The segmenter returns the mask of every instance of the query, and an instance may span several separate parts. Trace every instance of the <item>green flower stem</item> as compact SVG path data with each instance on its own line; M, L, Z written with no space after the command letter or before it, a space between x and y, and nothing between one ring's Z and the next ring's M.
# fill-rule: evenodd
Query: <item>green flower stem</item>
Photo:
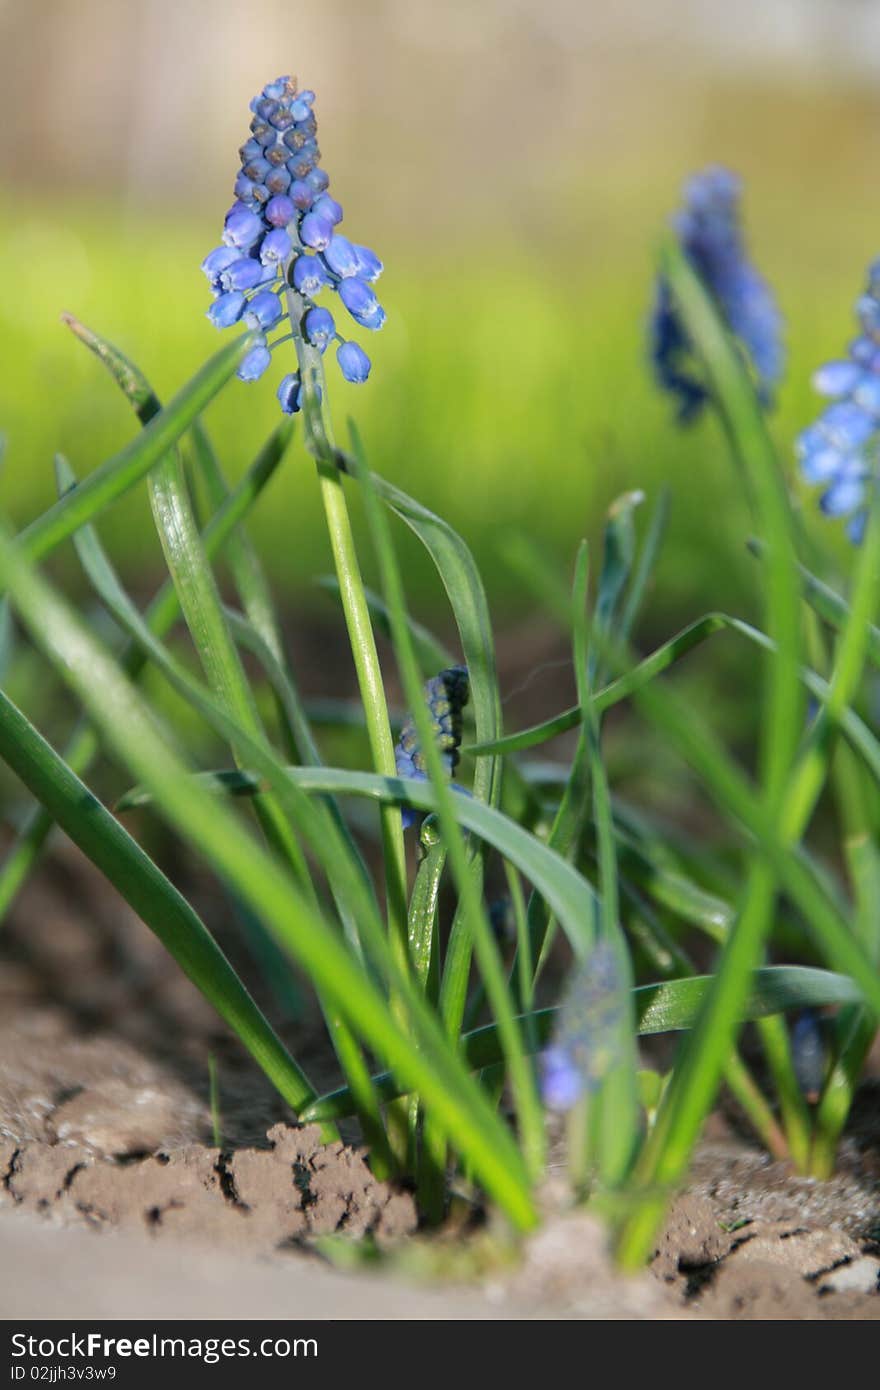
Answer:
M790 1148L785 1134L776 1119L770 1105L735 1047L725 1065L724 1078L730 1091L743 1110L761 1140L774 1159L784 1161L790 1157Z
M769 541L764 578L768 632L778 645L778 657L766 667L759 762L762 810L775 835L790 824L787 814L791 780L801 738L803 699L800 687L800 596L796 577L792 519L778 463L753 390L710 298L682 251L670 247L664 257L664 269L707 370L719 412ZM642 1184L645 1200L624 1224L617 1250L622 1264L631 1268L643 1264L649 1255L670 1189L682 1178L735 1041L738 1017L754 971L760 966L777 899L776 866L762 856L753 861L744 889L740 912L721 953L713 988L686 1044L636 1168L636 1184Z
M756 1026L772 1078L791 1158L798 1172L807 1172L811 1143L811 1116L795 1068L788 1028L783 1016L775 1015L758 1021Z
M880 963L880 935L876 906L880 896L880 856L874 834L874 825L862 770L850 747L842 743L835 750L831 767L831 782L843 837L843 846L855 908L855 932L875 961ZM857 1006L842 1009L836 1018L835 1041L829 1070L818 1102L809 1173L824 1180L833 1174L839 1140L849 1114L865 1060L877 1031L877 1020L871 1011ZM827 660L818 623L814 617L809 627L813 664L823 671Z
M785 1160L790 1157L789 1146L769 1104L735 1045L724 1068L724 1079L730 1091L742 1108L762 1142L775 1159ZM665 977L696 976L697 969L687 952L669 936L649 905L625 878L621 877L620 884L623 893L634 906L643 927L636 940L647 953L654 967ZM719 936L714 926L709 930L704 922L700 928L713 940L724 940L726 929ZM634 920L631 915L628 924L631 936L634 932ZM733 909L723 904L724 911L733 917Z
M321 494L348 633L365 715L367 734L375 771L386 776L396 776L395 754L381 669L366 595L336 455L326 395L321 353L305 341L300 331L304 308L302 298L287 284L286 296L303 389L303 409L307 446L316 459ZM400 809L385 805L380 812L386 883L386 903L389 937L395 957L403 969L409 968L407 905L407 868Z
M148 486L158 532L186 622L198 651L211 691L225 709L250 735L262 739L265 734L241 660L225 618L215 580L201 544L180 459L176 454L168 454L149 475ZM386 1177L390 1169L390 1158L378 1107L373 1101L367 1065L338 1008L319 990L319 997L337 1055L359 1101L359 1113L380 1174ZM271 792L258 795L254 808L266 840L287 864L309 907L318 912L318 899L303 848L278 800Z

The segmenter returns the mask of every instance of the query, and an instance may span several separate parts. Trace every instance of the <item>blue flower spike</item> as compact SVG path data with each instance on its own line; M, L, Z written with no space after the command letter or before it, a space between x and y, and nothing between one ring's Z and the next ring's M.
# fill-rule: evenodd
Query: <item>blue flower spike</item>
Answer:
M732 171L713 166L691 177L685 188L684 205L672 223L684 253L713 298L722 317L739 346L755 380L762 403L769 409L784 368L781 315L770 287L748 258L740 225L741 181ZM658 384L678 399L678 416L683 423L695 419L710 398L666 278L658 279L650 331L651 360Z
M469 681L467 669L461 665L444 670L426 682L424 688L425 698L432 720L434 736L450 778L454 776L458 764L463 724L463 711L469 700ZM396 767L399 776L427 780L427 770L417 731L413 719L409 717L403 725L395 751ZM402 814L404 829L415 824L416 814L408 808L403 808Z
M234 183L235 200L226 214L221 245L209 252L202 265L214 298L207 315L220 330L241 323L260 335L240 366L238 376L245 381L257 380L268 368L274 348L291 337L291 331L272 342L265 336L292 316L292 336L324 353L332 341L338 341L337 361L344 380L360 385L370 375L371 361L358 344L339 335L332 312L316 306L313 299L326 288L339 294L345 308L359 325L374 332L385 323L385 314L371 287L382 272L382 262L370 248L353 242L336 231L343 218L343 207L329 192L330 176L320 167L313 90L298 90L296 80L284 75L267 84L251 103L250 134L239 150L241 166ZM303 388L298 371L285 376L276 393L282 410L292 414L302 408Z
M818 503L825 516L846 519L849 538L857 545L863 537L867 516L868 489L877 476L880 459L880 259L869 267L867 288L855 305L860 333L850 344L848 357L819 366L812 379L815 390L831 400L817 420L800 434L796 447L801 475L808 485L823 487Z

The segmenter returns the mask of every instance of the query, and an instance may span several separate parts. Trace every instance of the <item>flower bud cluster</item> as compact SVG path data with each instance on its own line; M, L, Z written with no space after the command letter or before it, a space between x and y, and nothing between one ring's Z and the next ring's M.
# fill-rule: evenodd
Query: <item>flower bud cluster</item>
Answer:
M781 315L769 286L747 257L740 225L741 182L737 176L724 168L711 167L693 176L686 185L684 205L672 223L682 248L713 299L744 354L765 405L770 405L784 366ZM710 396L666 278L659 277L651 323L651 357L658 384L678 398L680 420L694 419Z
M235 200L226 215L222 244L210 252L201 265L215 295L207 316L220 330L241 323L259 336L237 371L246 382L258 379L268 369L273 349L281 339L270 342L267 334L295 315L292 332L323 354L331 343L337 343L336 358L344 379L359 384L369 377L370 359L359 345L338 332L332 311L314 302L323 289L336 293L348 314L361 327L378 331L386 317L372 287L384 267L373 251L348 239L338 231L344 209L329 193L329 177L320 166L313 91L299 91L295 80L283 76L267 85L251 103L250 135L240 150L241 167L234 186ZM283 411L291 414L302 406L302 385L298 371L285 377L277 392Z
M454 777L458 762L462 736L463 712L469 698L469 681L467 669L461 665L444 670L426 682L424 689L426 701L431 718L434 737L450 777ZM404 723L395 751L396 766L399 776L425 780L427 776L427 769L417 730L411 717ZM403 809L404 826L409 827L414 821L413 812Z
M812 376L816 391L832 400L816 421L800 434L797 445L801 475L808 484L822 486L819 505L828 517L846 517L849 537L857 543L862 539L867 513L868 488L877 471L880 424L880 259L869 267L867 287L855 306L860 330L849 346L848 357L823 364Z

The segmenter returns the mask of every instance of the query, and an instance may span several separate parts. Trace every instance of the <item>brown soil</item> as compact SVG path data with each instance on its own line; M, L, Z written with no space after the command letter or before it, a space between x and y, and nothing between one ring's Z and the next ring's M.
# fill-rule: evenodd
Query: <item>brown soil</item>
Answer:
M0 1237L18 1275L0 1297L1 1316L84 1316L91 1313L167 1316L277 1316L311 1298L313 1315L352 1316L635 1318L871 1318L880 1316L880 1146L876 1082L864 1095L858 1140L847 1141L838 1175L829 1184L798 1178L741 1140L719 1115L698 1156L688 1191L674 1204L649 1275L625 1281L612 1270L601 1227L587 1214L564 1215L548 1188L548 1219L514 1268L480 1259L443 1265L444 1236L411 1240L417 1217L410 1193L374 1179L360 1150L342 1143L322 1147L316 1128L291 1128L271 1089L152 937L72 850L59 845L49 871L27 889L3 933L0 978ZM387 1251L387 1297L377 1297L374 1274L344 1275L316 1261L315 1240L334 1234L364 1237ZM333 1080L333 1064L310 1042L318 1033L309 1017L286 1029L288 1041L320 1084ZM219 1059L222 1144L212 1144L207 1074L208 1054ZM421 1286L426 1271L436 1277L447 1269L443 1290ZM103 1234L96 1262L95 1230Z

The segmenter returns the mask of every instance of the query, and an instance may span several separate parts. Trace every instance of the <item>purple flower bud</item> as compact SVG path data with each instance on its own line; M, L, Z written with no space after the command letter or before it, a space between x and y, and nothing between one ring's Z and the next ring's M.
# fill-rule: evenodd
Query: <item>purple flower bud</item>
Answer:
M846 395L854 388L862 375L858 363L844 360L826 363L818 368L813 375L812 384L820 394L833 397Z
M341 234L334 234L329 244L323 253L324 260L331 271L342 279L357 275L358 265L356 252L351 242ZM317 202L315 208L317 213Z
M332 224L313 213L308 213L303 217L300 229L300 237L304 244L318 251L324 251L329 244L332 236Z
M294 154L315 140L317 124L313 115L304 121L296 123L293 127L286 131L283 137L283 142L287 149Z
M261 283L263 270L260 262L249 257L242 257L233 262L220 274L220 283L226 291L252 289Z
M315 194L322 194L329 186L330 180L326 172L320 168L313 168L306 177L307 181Z
M251 108L257 116L264 120L268 121L278 108L279 102L262 94L251 103Z
M851 517L846 526L846 532L848 537L852 544L860 546L864 538L867 522L867 513L866 509L862 508Z
M279 169L284 166L288 156L287 151L283 144L277 142L273 145L267 146L265 150L265 157L272 169Z
M290 128L294 124L295 118L292 111L280 106L268 118L272 126L278 131L282 133Z
M362 279L369 282L375 282L380 276L384 267L382 262L379 258L370 248L354 243L354 250L357 262L357 275Z
M292 269L292 282L295 289L300 293L311 299L330 283L330 278L322 262L316 255L302 254L296 260Z
M251 137L240 147L239 153L243 167L247 164L249 160L256 158L261 158L263 154L263 148L257 140Z
M294 121L299 122L308 119L310 113L310 103L304 100L301 94L296 101L294 101L290 108L290 115Z
M317 198L313 206L313 211L327 220L334 226L338 225L343 219L343 210L341 205L328 194L324 193Z
M863 503L865 495L864 481L856 477L840 476L826 491L820 498L820 508L825 515L836 518L848 515Z
M287 259L292 251L292 241L287 231L279 226L267 233L260 246L260 260L264 266L276 266Z
M289 196L281 194L271 198L265 207L265 218L273 227L286 227L295 215L295 207Z
M208 309L207 315L216 328L221 329L228 327L237 322L241 317L245 307L245 295L240 290L221 294Z
M262 93L263 98L274 101L280 101L290 94L291 88L291 79L289 75L284 75L279 77L264 87Z
M237 199L245 203L248 203L253 200L255 185L241 170L236 178L234 186L234 192Z
M283 412L287 414L297 413L301 407L301 381L299 373L291 373L284 377L277 390L277 396Z
M200 265L203 272L215 288L219 285L219 279L221 272L239 258L240 254L236 248L225 245L213 249Z
M286 194L289 188L291 181L291 177L286 168L282 165L281 167L273 168L265 181L265 185L270 195L275 195Z
M871 294L866 294L857 301L856 310L861 326L865 333L876 341L880 338L880 301Z
M249 249L263 232L263 224L261 218L241 204L237 204L231 209L226 219L223 239L226 244L243 249Z
M326 308L310 308L302 321L306 339L322 353L335 335L335 324L331 313Z
M319 156L318 148L314 141L308 141L287 160L287 167L294 178L305 179L313 170Z
M801 474L806 482L811 485L829 481L837 475L845 462L845 456L838 450L830 446L827 442L803 453L800 459Z
M372 289L356 276L342 280L338 287L340 297L351 315L361 326L374 330L381 328L385 321L385 315Z
M314 195L312 190L308 183L302 180L293 180L288 190L288 195L296 208L302 211L307 211L311 206Z
M337 350L337 361L343 376L347 381L357 384L365 382L368 378L371 367L370 359L357 343L353 341L346 341L341 344Z
M868 337L861 336L850 342L849 351L852 360L862 366L872 367L875 354L878 346Z
M262 154L251 159L243 166L242 171L246 178L253 183L263 183L271 170L271 166L267 159Z
M836 402L827 408L821 419L821 428L835 445L845 450L858 447L866 442L876 430L876 424L870 415L854 402L850 400Z
M278 295L270 290L260 290L248 303L244 319L248 326L256 329L269 330L283 317L283 309Z
M276 137L276 133L273 127L260 117L255 115L250 126L253 138L261 147L274 143Z
M867 411L877 420L880 416L880 377L872 373L865 373L852 392L852 398L855 404Z
M270 365L271 355L264 339L250 349L243 359L237 370L236 376L243 381L249 382L258 380Z
M542 1097L547 1108L563 1112L573 1109L582 1095L585 1088L581 1075L565 1049L558 1045L551 1045L540 1056L541 1086Z

